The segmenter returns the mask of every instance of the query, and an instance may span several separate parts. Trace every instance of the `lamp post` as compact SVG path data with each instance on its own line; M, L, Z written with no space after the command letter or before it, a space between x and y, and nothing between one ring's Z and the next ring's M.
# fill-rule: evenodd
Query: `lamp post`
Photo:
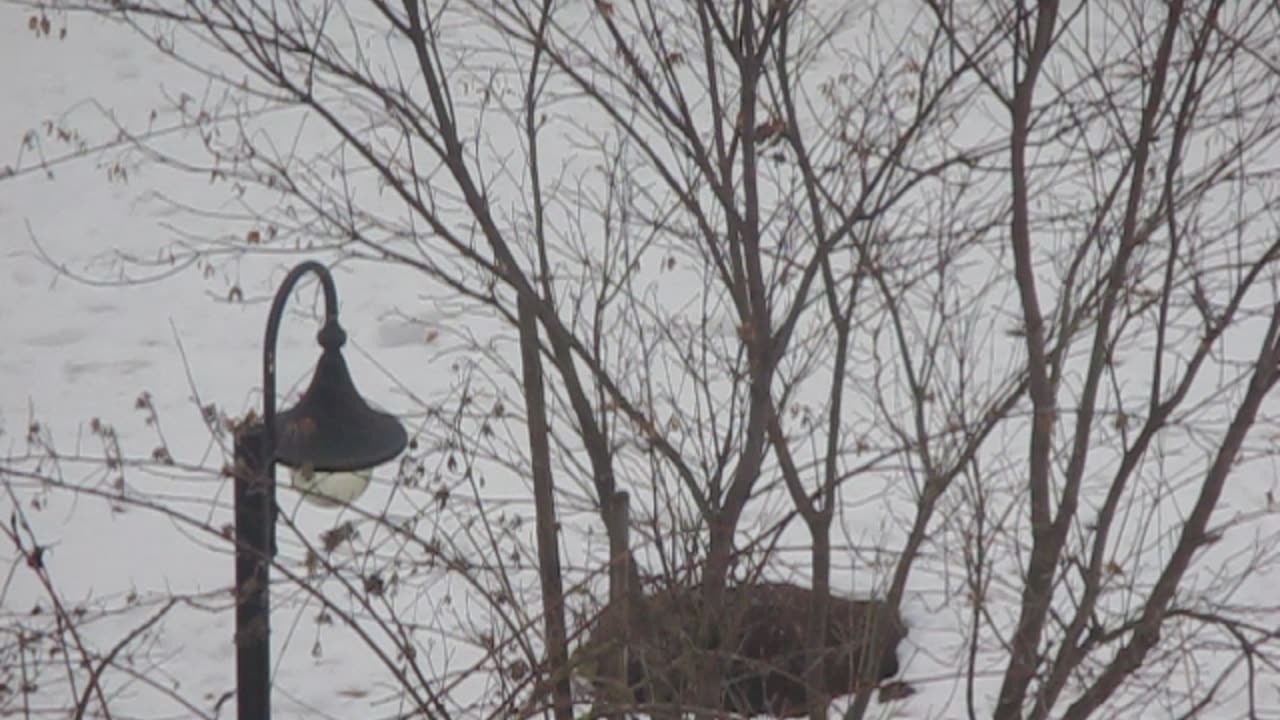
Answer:
M336 290L329 269L316 261L306 261L294 267L286 276L273 301L267 323L263 353L263 411L261 421L240 429L235 436L234 502L236 551L236 592L237 704L239 720L270 720L269 566L275 553L275 463L293 468L295 485L309 499L321 504L340 505L351 501L365 489L371 468L400 454L407 444L407 432L395 417L372 409L356 390L340 350L347 336L338 323ZM319 276L324 296L326 319L316 338L322 349L311 384L294 407L276 414L275 382L276 346L279 325L288 296L301 277L309 273Z

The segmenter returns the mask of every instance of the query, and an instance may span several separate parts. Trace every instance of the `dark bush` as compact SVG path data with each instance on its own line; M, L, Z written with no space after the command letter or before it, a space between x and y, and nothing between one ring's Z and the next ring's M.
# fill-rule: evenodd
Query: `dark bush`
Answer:
M700 587L680 587L661 590L627 604L626 610L609 605L600 615L582 652L599 697L621 702L628 697L641 705L688 709L693 705L697 668L712 658L721 664L723 687L720 710L749 715L767 714L787 718L805 713L809 691L804 679L807 655L804 640L812 593L811 589L785 583L757 583L728 589L723 616L703 626ZM855 692L864 661L879 660L875 678L882 680L898 673L897 645L907 632L897 612L880 601L830 597L825 650L826 665L822 690L831 698ZM625 647L627 660L626 689L611 687L608 677L616 677L620 651Z

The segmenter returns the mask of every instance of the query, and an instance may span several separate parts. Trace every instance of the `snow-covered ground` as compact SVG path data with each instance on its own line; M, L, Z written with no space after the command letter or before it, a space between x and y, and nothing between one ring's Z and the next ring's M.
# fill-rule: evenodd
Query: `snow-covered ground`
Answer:
M94 465L75 462L75 455L102 456L104 440L92 430L95 420L113 429L125 456L146 456L162 445L181 463L220 468L227 448L213 440L199 409L210 404L232 418L260 405L262 335L272 287L291 259L227 263L207 273L193 266L172 274L162 262L150 274L120 262L124 255L150 259L179 239L183 218L159 195L199 197L201 181L153 166L129 166L126 180L110 170L121 155L105 111L129 128L144 127L152 110L170 106L165 98L202 90L202 79L169 63L133 34L86 17L69 18L65 40L56 37L64 19L55 17L53 37L40 37L27 26L31 11L0 3L0 58L6 70L0 82L0 166L17 167L19 175L0 181L0 333L0 444L7 455L24 455L31 426L64 457L62 471L70 482L93 481ZM91 605L140 606L122 616L101 618L86 626L90 645L107 649L172 593L190 600L171 610L154 639L137 641L138 677L112 679L115 712L137 717L213 715L224 695L235 687L230 596L234 565L225 544L160 514L87 497L35 491L18 496L38 542L49 545L44 560L59 595ZM386 407L398 406L392 372L433 371L425 340L429 327L401 323L388 311L417 304L412 286L397 284L395 270L335 270L349 342L346 357L362 393ZM296 603L275 613L277 717L370 717L367 659L355 652L320 647L329 639L309 621L315 614ZM162 476L125 468L125 487L153 493L175 510L218 527L229 521L230 483L213 473L183 472ZM306 381L315 359L316 306L306 291L296 296L281 331L279 365L282 390ZM7 578L0 589L5 624L26 613L32 630L51 623L47 595L6 540L0 554ZM43 698L61 705L68 690L56 669L45 669ZM306 529L332 526L334 515L302 509L297 521ZM198 706L184 709L147 684L171 687ZM78 140L104 149L68 161ZM147 394L159 420L151 425L137 401ZM110 494L115 474L103 472L97 487ZM233 286L241 286L246 302L225 302ZM126 271L139 282L111 283ZM222 705L221 717L234 716L232 704ZM10 498L0 498L7 524Z

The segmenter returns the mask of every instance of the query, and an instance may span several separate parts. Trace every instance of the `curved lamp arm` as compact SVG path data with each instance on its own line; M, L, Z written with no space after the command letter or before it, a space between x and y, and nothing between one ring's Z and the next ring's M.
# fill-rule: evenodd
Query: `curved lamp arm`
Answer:
M279 328L285 306L294 287L305 274L314 273L321 283L325 305L325 318L320 337L332 336L339 346L345 339L345 334L337 322L338 306L336 290L332 275L328 268L318 261L309 260L300 263L291 269L282 282L273 300L266 327L263 349L263 429L264 447L268 462L273 462L276 444L275 431L276 399L276 350Z

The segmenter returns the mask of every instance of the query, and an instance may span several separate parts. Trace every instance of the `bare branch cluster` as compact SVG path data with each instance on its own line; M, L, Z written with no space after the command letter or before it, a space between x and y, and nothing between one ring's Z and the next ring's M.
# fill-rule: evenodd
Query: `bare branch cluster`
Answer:
M381 662L402 716L570 716L592 698L581 662L590 628L645 628L693 647L661 703L706 715L755 707L726 701L751 631L733 618L744 589L797 580L808 588L778 622L799 649L785 679L807 688L784 712L826 718L839 694L845 717L863 718L890 663L913 688L885 698L912 713L912 697L945 698L918 712L1005 718L1119 716L1147 707L1176 718L1231 711L1254 718L1280 701L1264 694L1280 675L1274 612L1257 580L1276 568L1272 391L1280 371L1279 105L1280 13L1272 2L823 2L818 0L333 2L56 2L57 13L100 16L132 29L209 82L207 91L179 94L148 128L120 127L118 168L152 162L200 174L230 200L154 257L118 259L132 273L196 266L208 274L299 252L411 282L440 321L425 326L424 356L448 378L402 377L417 435L382 508L358 509L319 536L284 512L289 541L277 565L292 597L352 633ZM3 470L16 506L26 493L74 492L165 514L225 545L208 509L174 510L138 484L112 488L68 477L54 448L36 443ZM829 649L851 585L906 620L893 652L852 661ZM106 715L100 667L121 668L114 653L90 652L58 609L62 648L92 668L66 675ZM20 523L8 538L53 600L59 597ZM15 618L3 653L30 659L33 623ZM11 177L59 162L32 138ZM76 467L130 468L118 446ZM37 693L15 675L0 710ZM620 491L633 500L627 528L610 523ZM139 463L198 475L167 452ZM198 148L166 145L171 128L193 133ZM222 299L238 303L257 290L235 282ZM422 323L422 308L399 307L403 322Z

